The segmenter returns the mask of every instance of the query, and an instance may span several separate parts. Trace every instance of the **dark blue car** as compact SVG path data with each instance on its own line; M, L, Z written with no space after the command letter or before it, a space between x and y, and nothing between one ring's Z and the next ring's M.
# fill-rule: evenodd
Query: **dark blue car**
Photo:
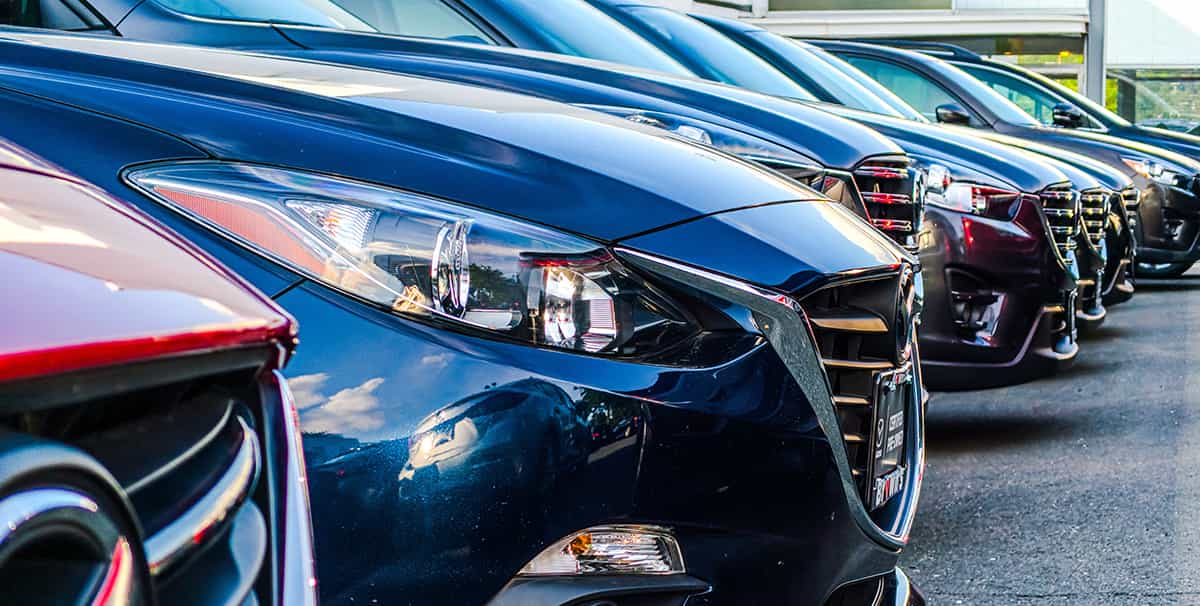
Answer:
M493 3L477 7L481 13L437 0L409 2L204 2L116 0L97 4L93 18L104 31L125 37L260 50L450 80L540 96L592 108L680 133L788 173L792 177L823 189L900 242L913 245L920 209L915 171L877 171L876 168L906 169L911 162L897 145L872 130L787 99L701 81L671 57L583 1ZM884 193L907 196L906 204L878 204L859 194L877 187ZM776 78L780 94L804 100L813 98L786 78ZM62 22L9 15L8 23L46 27L63 27ZM551 52L531 53L502 47L512 45ZM588 60L580 57L615 61L640 68Z
M446 82L232 51L8 30L0 33L0 133L155 215L247 278L298 318L304 340L287 370L304 430L322 599L330 604L517 604L604 603L616 596L643 604L825 604L827 600L921 602L896 563L911 526L923 470L922 389L913 332L921 296L908 255L861 219L785 177L660 129L552 102Z

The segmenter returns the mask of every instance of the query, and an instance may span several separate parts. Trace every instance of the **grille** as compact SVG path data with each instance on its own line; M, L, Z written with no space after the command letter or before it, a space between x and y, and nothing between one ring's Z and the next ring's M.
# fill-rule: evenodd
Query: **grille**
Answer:
M263 397L253 370L232 371L63 404L48 409L12 414L0 420L4 428L75 447L93 456L118 483L133 508L150 571L152 591L163 604L246 604L273 603L268 556L276 527L263 512L273 511L268 488L258 482L264 470L262 423ZM109 388L138 382L117 376L105 378Z
M1078 234L1080 201L1078 192L1066 186L1055 186L1043 190L1039 196L1050 230L1050 234L1064 260L1077 247L1076 238Z
M1114 193L1105 189L1093 189L1082 192L1080 197L1083 227L1088 239L1094 247L1100 247L1104 241L1109 199Z
M1125 210L1127 219L1131 226L1136 226L1141 199L1141 192L1135 186L1131 186L1124 189L1119 193Z
M921 197L918 171L911 168L909 159L905 157L870 158L853 171L855 183L865 208L868 220L878 229L906 248L914 250L916 233L919 227L923 201Z
M891 275L879 278L841 283L820 290L800 302L809 319L831 390L850 465L861 494L866 496L871 487L871 437L875 419L878 379L885 373L906 372L910 369L911 321L903 331L892 325L900 322L896 317L907 317L897 313L901 287L905 297L911 297L911 284L900 275Z

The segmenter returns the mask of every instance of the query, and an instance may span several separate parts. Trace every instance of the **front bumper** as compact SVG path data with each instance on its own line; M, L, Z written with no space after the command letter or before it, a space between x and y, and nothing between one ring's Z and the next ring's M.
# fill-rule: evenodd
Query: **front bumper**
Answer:
M769 341L724 364L695 370L563 353L449 333L363 307L313 284L300 285L281 296L279 301L310 329L290 368L304 430L323 603L480 604L526 594L534 584L514 576L523 565L552 541L580 529L610 523L647 523L671 528L683 547L688 576L705 584L706 592L689 594L698 584L662 591L689 595L696 606L791 604L821 606L841 585L893 572L915 511L923 465L922 391L915 389L908 413L908 488L881 510L867 512L847 461L825 376L801 311L786 296L744 288L722 277L698 275L625 252L623 258L645 271L712 292L750 310ZM411 440L419 419L446 416L444 444L415 457L422 441ZM488 396L519 390L531 394L501 407ZM455 403L481 402L465 413ZM657 582L640 578L634 588ZM488 427L512 428L492 435Z
M705 606L709 604L711 586L706 581L685 574L658 576L617 575L588 578L554 577L514 579L489 602L487 606L561 606L565 604L620 604L626 601L643 606ZM884 575L839 588L827 601L826 606L926 606L925 598L899 567Z
M1190 263L1200 260L1200 179L1191 178L1177 186L1168 185L1137 176L1133 178L1141 193L1137 213L1136 238L1138 261L1145 263Z
M1021 382L1049 374L1072 362L1077 354L1075 322L1077 263L1070 252L1066 263L1057 251L1034 200L1023 201L1013 220L992 219L931 207L927 210L920 254L926 291L925 306L920 336L926 385L932 389L984 388Z

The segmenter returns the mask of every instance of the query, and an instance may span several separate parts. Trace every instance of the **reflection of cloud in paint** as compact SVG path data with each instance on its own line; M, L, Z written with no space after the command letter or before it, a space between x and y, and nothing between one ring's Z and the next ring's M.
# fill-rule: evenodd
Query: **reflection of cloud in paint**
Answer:
M450 359L450 354L434 354L423 356L420 360L420 364L428 370L431 369L442 369L448 366Z
M301 422L304 433L327 433L347 435L374 430L384 426L385 420L375 391L385 382L383 378L372 378L357 386L341 390L326 398L316 390L329 378L323 373L298 377L289 382L296 396L298 406L301 410ZM305 405L301 405L302 393Z
M305 410L325 401L325 397L318 391L328 380L328 373L315 373L295 377L288 379L288 385L292 392L298 410Z

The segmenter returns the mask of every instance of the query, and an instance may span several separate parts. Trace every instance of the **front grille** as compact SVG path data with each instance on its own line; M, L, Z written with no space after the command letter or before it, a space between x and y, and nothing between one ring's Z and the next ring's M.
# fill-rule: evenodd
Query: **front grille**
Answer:
M1049 187L1040 193L1039 198L1050 229L1050 234L1060 253L1065 258L1077 247L1076 238L1078 234L1080 201L1078 192L1065 185Z
M1126 216L1130 226L1136 225L1138 218L1138 214L1141 201L1141 191L1134 186L1131 186L1124 189L1119 193L1125 210Z
M1093 189L1082 192L1080 197L1083 227L1090 243L1097 248L1104 242L1109 200L1113 194L1110 190L1102 189Z
M898 299L912 296L911 282L902 275L890 275L874 279L848 281L821 289L800 302L810 322L829 383L851 470L862 495L868 495L873 479L870 475L872 430L876 418L877 382L881 375L894 372L907 373L911 367L912 322L897 319L908 315L898 313ZM902 321L908 326L898 327Z
M869 159L853 170L854 181L871 224L901 245L913 250L923 208L922 191L919 172L910 167L910 159L899 156Z
M264 472L263 401L253 369L227 371L112 395L101 395L44 409L12 414L0 419L3 428L81 450L95 459L114 478L131 505L141 535L128 537L142 543L150 573L151 591L162 604L253 604L274 602L269 560L276 527L264 512L273 512L269 490L259 481ZM114 388L129 382L116 375L104 383Z

